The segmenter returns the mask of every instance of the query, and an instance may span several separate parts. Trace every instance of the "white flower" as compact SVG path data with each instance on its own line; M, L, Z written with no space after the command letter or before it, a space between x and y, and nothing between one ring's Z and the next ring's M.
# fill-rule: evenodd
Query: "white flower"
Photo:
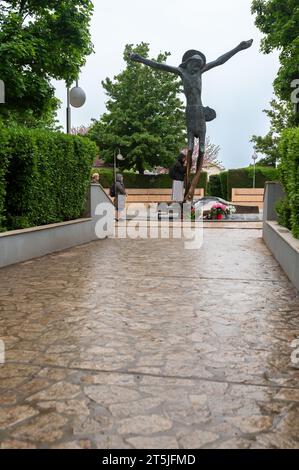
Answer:
M236 213L236 209L235 206L231 205L229 205L228 208L230 214L232 214Z

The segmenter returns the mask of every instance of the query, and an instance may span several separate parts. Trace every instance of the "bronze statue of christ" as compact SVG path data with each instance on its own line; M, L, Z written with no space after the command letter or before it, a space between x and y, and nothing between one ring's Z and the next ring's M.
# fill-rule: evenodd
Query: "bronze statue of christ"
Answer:
M175 74L181 77L183 84L187 102L186 111L188 142L188 151L185 200L189 200L193 199L195 189L198 183L202 169L205 151L206 131L206 122L213 121L216 117L216 113L213 109L203 106L201 97L202 91L202 74L210 70L215 67L222 65L239 52L251 47L253 40L241 42L236 48L218 58L218 59L207 64L205 55L199 51L193 50L189 50L184 54L181 65L178 68L144 58L138 54L132 53L130 56L131 60L142 63L153 68ZM197 169L191 185L189 181L195 138L199 138L199 153L197 161Z

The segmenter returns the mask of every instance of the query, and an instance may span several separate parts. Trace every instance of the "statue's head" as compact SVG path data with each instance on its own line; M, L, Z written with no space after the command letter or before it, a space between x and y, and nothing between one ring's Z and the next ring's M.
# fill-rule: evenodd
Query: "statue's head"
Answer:
M206 64L206 58L204 54L199 51L195 50L188 50L184 55L182 59L182 64L179 66L182 68L186 68L190 70L191 71L200 71Z

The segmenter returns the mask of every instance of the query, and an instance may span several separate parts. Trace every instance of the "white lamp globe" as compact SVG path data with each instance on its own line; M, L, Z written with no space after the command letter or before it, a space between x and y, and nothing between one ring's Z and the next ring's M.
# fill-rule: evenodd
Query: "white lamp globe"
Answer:
M78 108L82 107L85 104L86 100L86 95L84 91L81 87L77 87L77 86L73 88L72 88L70 92L70 102L73 107Z

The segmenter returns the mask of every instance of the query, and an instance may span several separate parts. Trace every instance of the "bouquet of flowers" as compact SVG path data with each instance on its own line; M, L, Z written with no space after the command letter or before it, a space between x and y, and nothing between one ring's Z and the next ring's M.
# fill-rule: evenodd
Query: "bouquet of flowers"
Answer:
M210 212L211 216L211 218L214 218L220 220L223 218L224 217L222 216L227 214L227 207L229 207L225 205L220 203L217 203L213 205Z
M228 205L227 207L226 205L226 211L225 213L227 216L231 214L235 214L236 212L236 207L232 205Z
M236 210L235 206L231 205L226 205L219 203L215 203L212 207L210 211L208 212L207 217L208 220L216 219L220 220L224 217L223 216L227 217L231 214L235 214Z

